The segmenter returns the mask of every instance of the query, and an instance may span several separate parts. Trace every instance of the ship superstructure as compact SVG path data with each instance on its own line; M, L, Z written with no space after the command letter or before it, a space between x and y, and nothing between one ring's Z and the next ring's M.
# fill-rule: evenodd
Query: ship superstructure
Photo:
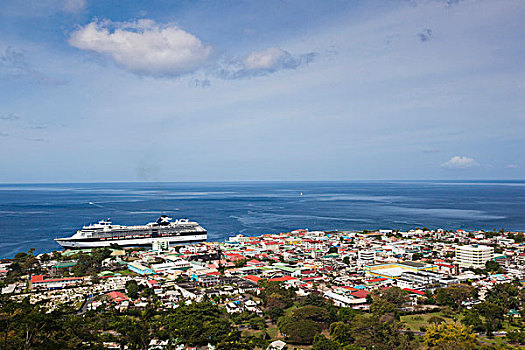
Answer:
M54 239L57 243L66 248L89 248L110 246L113 244L120 246L139 246L150 245L156 240L162 239L172 244L197 243L206 241L207 237L207 231L196 222L192 222L187 219L179 219L174 221L166 215L162 215L154 222L148 223L144 225L130 226L113 225L110 219L102 220L97 223L84 226L72 236L67 238L60 238Z

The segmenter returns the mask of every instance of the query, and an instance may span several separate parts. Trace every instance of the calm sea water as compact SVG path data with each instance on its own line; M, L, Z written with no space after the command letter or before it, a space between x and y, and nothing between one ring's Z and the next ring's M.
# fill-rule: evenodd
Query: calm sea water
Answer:
M208 230L208 239L214 241L239 233L249 234L276 233L299 228L339 230L389 228L406 229L418 227L457 229L500 229L525 230L525 181L458 182L426 181L422 182L356 182L216 183L148 183L0 185L0 258L11 257L18 252L34 247L38 253L60 249L52 238L69 236L82 226L109 217L115 224L132 225L154 221L161 214L167 214L174 218L189 218L198 222Z

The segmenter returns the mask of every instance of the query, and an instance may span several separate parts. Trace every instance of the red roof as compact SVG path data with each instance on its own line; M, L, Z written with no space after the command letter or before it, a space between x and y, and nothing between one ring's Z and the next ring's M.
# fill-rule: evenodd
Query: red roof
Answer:
M248 276L244 276L243 278L254 282L257 283L261 278L257 276L251 275L246 275Z
M113 291L106 294L106 295L110 297L113 301L119 302L121 301L128 300L128 298L121 292L115 291Z
M248 261L247 260L246 264L262 264L262 262L258 260L253 259Z
M387 278L377 278L373 279L367 280L367 282L371 283L383 281L387 280Z
M44 279L43 275L33 275L31 278L31 283L40 283L59 282L63 282L72 281L81 280L84 278L82 277L74 277L62 278L50 279L44 280Z
M421 291L416 290L408 288L403 288L403 290L407 291L413 294L424 295L425 293Z
M289 276L284 276L282 277L269 279L269 281L283 282L291 280L295 280L296 278Z
M341 288L351 291L356 291L359 290L350 286L342 286Z
M353 296L359 298L366 298L367 295L371 293L365 290L357 290L357 291L350 293Z
M441 263L437 263L436 265L445 267L450 268L454 268L454 265Z
M242 260L246 258L242 255L238 254L225 254L228 260L233 261Z

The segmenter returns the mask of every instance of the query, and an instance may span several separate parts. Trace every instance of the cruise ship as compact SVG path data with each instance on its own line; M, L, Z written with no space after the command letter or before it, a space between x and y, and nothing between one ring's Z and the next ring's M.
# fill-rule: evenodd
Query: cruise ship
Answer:
M85 226L71 237L63 238L57 238L54 240L64 248L93 248L110 246L114 244L121 246L146 246L151 245L156 240L164 240L172 244L199 243L207 240L207 231L196 222L192 222L187 219L179 219L174 221L166 215L161 215L155 222L147 223L146 225L128 226L114 225L109 219L100 221L97 223Z

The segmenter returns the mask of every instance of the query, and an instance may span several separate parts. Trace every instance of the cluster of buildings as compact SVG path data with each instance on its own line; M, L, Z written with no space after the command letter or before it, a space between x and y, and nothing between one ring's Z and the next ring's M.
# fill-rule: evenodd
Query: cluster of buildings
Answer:
M424 296L426 291L467 281L479 287L481 296L495 284L525 278L525 262L524 244L509 238L510 234L488 235L483 232L450 231L438 230L418 230L395 232L390 230L354 232L296 230L288 233L270 234L254 237L238 235L225 242L213 242L171 247L163 241L156 242L152 250L116 250L102 265L98 276L73 277L68 272L75 261L51 261L44 265L48 273L26 276L4 288L2 292L21 299L29 295L32 302L46 301L51 309L63 303L74 303L81 312L112 307L123 309L146 306L154 295L160 308L175 308L180 303L213 299L231 313L247 311L262 316L263 312L259 301L246 295L256 295L262 289L258 281L265 280L279 283L287 288L294 287L299 295L318 293L338 306L367 309L370 303L370 296L376 289L397 286L410 293L413 308L418 306L418 300ZM151 289L151 293L132 299L126 293L126 282L135 280L141 289ZM502 273L488 274L483 271L488 261L496 261ZM0 264L0 280L9 273L9 260Z

